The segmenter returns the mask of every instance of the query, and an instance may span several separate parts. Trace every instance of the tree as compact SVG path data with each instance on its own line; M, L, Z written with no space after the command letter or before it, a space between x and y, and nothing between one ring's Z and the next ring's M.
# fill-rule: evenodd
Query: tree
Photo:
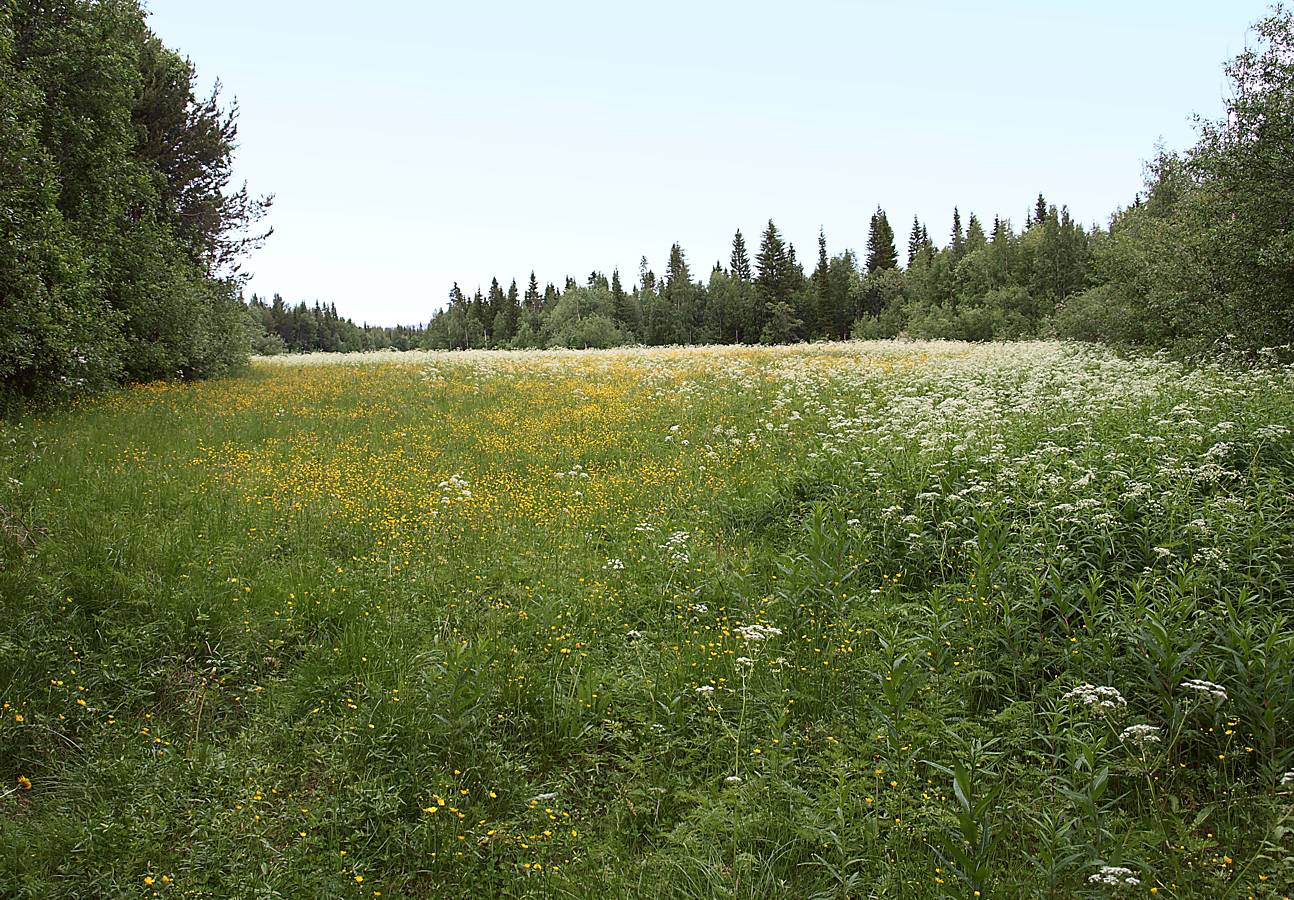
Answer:
M632 334L637 330L638 322L637 310L632 301L632 297L624 291L618 268L613 270L610 289L612 300L613 319L618 327L627 334Z
M496 323L501 322L500 317L504 312L506 304L506 297L496 276L492 280L482 313L480 317L481 322L486 325L487 337L492 341L497 341L498 337L493 333Z
M907 263L909 267L913 266L916 262L919 256L925 248L925 241L923 235L923 229L918 217L914 215L912 227L908 241L907 258Z
M793 342L798 339L800 329L803 323L796 316L792 305L784 301L768 302L767 307L768 316L760 337L761 342L767 344L784 344Z
M886 269L898 268L898 256L895 244L895 236L884 211L879 206L871 218L868 243L868 253L866 263L866 271L870 273Z
M965 241L962 229L962 223L959 209L955 208L954 213L953 224L950 247L954 262L959 261L965 249Z
M538 314L542 308L542 298L535 273L532 269L528 286L524 296L524 305L527 312L533 314Z
M755 282L764 298L766 303L789 302L795 286L794 264L787 246L773 222L770 218L762 239L761 246L756 258L758 272Z
M749 282L753 279L746 246L742 233L739 229L734 236L730 260L731 272L733 278L740 282Z

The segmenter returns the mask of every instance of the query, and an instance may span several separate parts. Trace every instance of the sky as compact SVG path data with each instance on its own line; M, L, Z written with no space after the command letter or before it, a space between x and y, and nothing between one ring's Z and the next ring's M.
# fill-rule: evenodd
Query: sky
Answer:
M954 206L988 221L1000 213L1019 227L1039 192L1086 223L1105 224L1114 209L1132 202L1157 141L1178 150L1193 144L1192 114L1219 117L1227 90L1221 64L1240 51L1267 5L1249 0L1164 0L845 2L587 2L379 0L366 4L328 0L149 0L152 28L167 45L192 58L204 87L218 78L241 112L236 174L255 193L274 193L271 240L247 261L248 292L330 304L355 321L387 325L426 322L457 281L466 292L516 278L523 291L532 269L542 284L619 268L627 285L637 280L641 256L662 273L671 243L680 242L697 277L728 257L734 230L741 228L753 253L770 217L811 266L820 226L832 252L865 249L869 219L883 206L903 247L915 213L938 242L946 242Z

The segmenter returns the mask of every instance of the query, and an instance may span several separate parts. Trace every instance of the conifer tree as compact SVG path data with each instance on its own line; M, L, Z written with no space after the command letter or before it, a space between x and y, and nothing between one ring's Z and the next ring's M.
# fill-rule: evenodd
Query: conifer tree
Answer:
M895 236L884 211L879 206L871 218L866 265L866 271L869 273L898 267L898 258L895 242Z
M924 243L922 227L917 216L915 214L909 238L907 252L907 263L909 268L914 264L924 247Z
M611 281L612 310L615 321L627 331L632 332L636 330L638 324L631 296L624 291L618 268L613 270Z
M986 246L987 240L983 227L976 215L972 213L969 219L965 243L965 252L969 253Z
M1048 205L1042 193L1040 193L1036 202L1033 215L1033 224L1042 224L1046 222L1048 215Z
M524 300L526 311L535 315L542 309L541 300L541 296L535 272L532 270L530 277L529 284L525 294Z
M959 209L955 208L954 213L953 226L950 245L954 261L958 261L962 257L965 247L965 241L962 228L962 224Z
M752 278L751 266L746 246L742 233L739 229L734 235L730 261L732 277L740 282L750 282Z
M773 222L770 218L762 239L761 246L756 258L758 271L755 281L765 299L765 303L789 302L792 291L793 277L792 273L793 261L787 246Z
M820 231L818 241L818 258L817 265L811 277L821 305L826 302L829 290L829 260L824 229L820 225Z
M497 277L492 279L486 302L486 305L482 319L482 323L486 326L487 337L493 338L493 330L506 304L506 299Z
M520 318L521 311L518 286L513 278L503 302L503 306L495 322L495 329L494 340L500 344L509 342L515 337Z

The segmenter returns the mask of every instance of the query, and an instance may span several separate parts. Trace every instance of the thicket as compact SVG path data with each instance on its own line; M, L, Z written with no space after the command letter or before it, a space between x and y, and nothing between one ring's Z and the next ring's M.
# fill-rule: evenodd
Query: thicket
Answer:
M231 165L237 132L235 107L222 108L218 88L204 98L197 97L193 63L168 48L150 31L138 0L6 0L0 3L0 411L57 400L126 380L205 377L226 372L248 356L247 332L236 262L263 237L249 231L269 203L231 185Z

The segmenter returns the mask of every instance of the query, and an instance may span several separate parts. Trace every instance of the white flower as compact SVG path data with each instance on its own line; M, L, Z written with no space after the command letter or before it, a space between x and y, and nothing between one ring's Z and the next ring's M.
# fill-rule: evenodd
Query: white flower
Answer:
M735 659L735 664L740 668L750 670L754 665L754 660L748 657L742 656Z
M715 689L712 685L702 685L695 688L695 693L702 695L707 695L713 693Z
M1151 744L1161 743L1160 728L1146 724L1136 724L1128 727L1121 732L1120 737L1123 742L1136 744L1143 751Z
M732 775L725 778L725 783L727 784L734 785L742 783L742 778L737 775Z
M699 614L703 614L708 613L708 606L703 603L696 603L691 606L691 609L695 612Z
M626 633L626 638L631 640L635 640L642 637L642 633L637 630L631 630Z
M1132 870L1124 867L1112 866L1102 866L1100 871L1088 877L1088 882L1094 884L1102 884L1115 887L1128 886L1136 886L1141 883L1133 874Z
M736 634L748 641L761 641L771 637L778 636L783 633L781 629L756 623L744 626L740 626L735 629Z
M621 571L624 570L625 566L624 562L618 558L612 558L607 561L605 568L617 571Z
M1105 686L1096 686L1088 683L1084 683L1065 694L1062 699L1081 703L1084 707L1091 708L1098 712L1104 712L1127 706L1127 702L1116 688Z
M1181 687L1203 694L1219 702L1223 702L1227 700L1228 696L1224 688L1220 685L1206 680L1198 679L1188 679L1182 682Z

